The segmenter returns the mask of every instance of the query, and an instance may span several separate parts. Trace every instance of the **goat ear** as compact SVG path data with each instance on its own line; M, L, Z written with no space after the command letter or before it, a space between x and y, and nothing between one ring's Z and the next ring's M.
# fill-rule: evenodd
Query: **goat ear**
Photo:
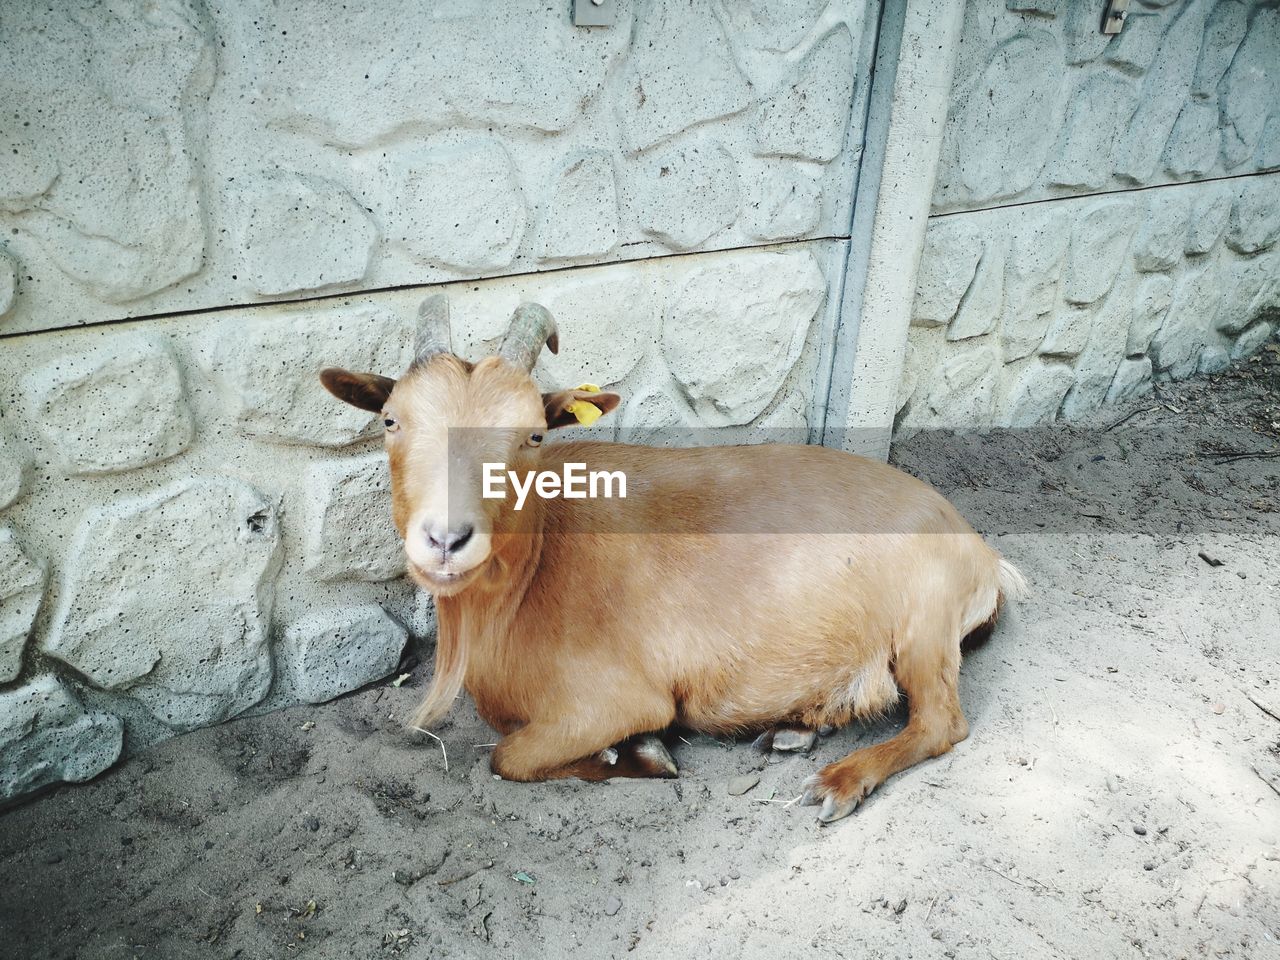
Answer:
M327 368L320 373L320 379L324 387L337 398L353 406L373 412L380 412L396 383L393 379L369 373L354 373L338 368Z
M601 391L599 387L588 384L578 388L543 395L544 407L548 428L553 429L576 424L590 425L601 416L615 409L621 401L621 397L615 393Z

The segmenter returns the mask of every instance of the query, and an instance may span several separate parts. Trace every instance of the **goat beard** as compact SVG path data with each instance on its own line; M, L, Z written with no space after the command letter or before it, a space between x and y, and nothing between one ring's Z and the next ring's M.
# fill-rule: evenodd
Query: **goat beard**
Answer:
M409 727L423 731L443 719L462 690L468 665L467 638L479 623L487 631L495 628L495 612L501 622L510 622L534 574L541 551L541 513L535 510L526 519L525 532L496 532L490 556L474 570L477 575L460 578L456 589L442 590L422 584L436 598L437 634L433 676L425 698L410 720ZM496 582L507 587L496 596L481 585ZM419 574L411 563L410 568L417 583ZM473 604L478 601L484 609L478 610Z
M411 728L424 731L443 719L460 693L465 679L467 658L462 626L463 610L461 604L437 602L437 635L433 676L425 698L408 723Z

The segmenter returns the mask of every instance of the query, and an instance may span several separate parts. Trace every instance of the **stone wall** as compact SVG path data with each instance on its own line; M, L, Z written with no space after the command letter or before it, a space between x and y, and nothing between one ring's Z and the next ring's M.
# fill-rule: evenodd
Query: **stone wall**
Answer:
M903 131L919 88L869 80L880 6L872 0L619 0L618 24L602 29L571 28L566 4L388 1L319 7L303 0L9 2L0 7L0 694L0 801L60 780L82 780L155 739L255 711L330 698L393 671L410 636L431 632L431 608L407 583L388 516L386 472L371 418L327 398L315 376L327 364L394 373L405 364L418 301L438 288L451 295L458 347L472 357L492 348L519 300L540 299L559 320L564 352L542 357L534 374L548 388L592 381L621 391L626 405L592 429L604 436L650 439L658 427L710 427L736 441L791 427L797 440L823 428L838 369L839 356L900 357L907 295L897 298L897 327L839 315L852 264L915 262L869 250L910 218L873 201L887 171L859 180L866 116ZM898 397L897 430L1027 424L1083 414L1168 378L1212 370L1257 348L1280 324L1280 8L1275 0L1136 0L1118 38L1099 33L1100 6L1066 0L969 0ZM956 33L911 45L917 64ZM876 126L873 157L893 138Z
M1101 35L1096 6L1053 0L970 0L910 332L906 372L899 390L898 436L920 429L1025 426L1063 416L1071 419L1151 388L1152 379L1211 372L1257 349L1275 331L1280 315L1280 172L1280 112L1280 12L1275 3L1234 0L1135 3L1120 35Z
M421 2L409 0L317 7L312 0L57 2L7 0L0 12L0 217L7 260L0 268L0 332L46 329L161 313L538 270L789 240L848 235L852 178L858 159L875 5L865 0L619 0L616 26L572 28L566 5L532 0ZM16 299L7 303L11 274L18 278Z
M542 357L534 375L547 388L592 381L621 391L626 405L592 429L605 436L648 436L659 426L714 427L742 439L763 428L793 428L802 440L822 393L821 359L829 348L844 266L877 6L867 0L621 0L615 27L572 28L567 4L397 1L332 6L261 0L215 5L195 0L39 3L17 0L0 8L0 563L0 801L60 780L83 780L154 740L254 711L330 698L394 671L410 634L429 634L432 611L407 580L388 510L388 477L373 418L328 398L315 376L327 364L395 374L407 363L418 301L438 288L451 296L456 347L473 357L493 348L521 299L542 301L560 323L562 353Z
M398 663L409 633L430 632L430 607L404 577L401 546L391 525L387 472L374 417L334 401L320 386L315 373L329 363L394 374L406 365L420 290L401 290L306 303L228 310L11 338L0 352L0 383L7 385L0 413L0 749L0 797L96 774L128 748L242 714L298 702L320 702L388 674ZM717 426L744 438L755 426L807 430L820 345L828 330L827 275L843 263L842 243L819 241L783 247L676 257L531 276L447 284L459 351L474 356L493 351L516 304L527 297L548 305L561 325L562 353L541 358L535 377L547 388L591 381L610 384L628 398L622 409L593 428L603 436L629 435L663 426Z

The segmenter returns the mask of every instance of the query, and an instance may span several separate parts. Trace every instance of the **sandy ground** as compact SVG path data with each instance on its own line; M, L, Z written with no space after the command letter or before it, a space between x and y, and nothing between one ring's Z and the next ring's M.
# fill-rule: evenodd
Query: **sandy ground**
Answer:
M951 754L895 777L845 822L820 828L811 809L785 804L819 765L892 733L902 716L836 733L807 756L760 758L749 746L690 735L673 740L679 780L523 785L493 780L487 761L492 734L465 705L445 729L448 771L438 745L406 737L398 723L421 694L428 667L416 665L402 688L385 683L319 708L297 708L192 734L149 750L89 785L63 788L0 815L0 955L7 958L515 957L957 957L1280 957L1280 457L1227 459L1231 454L1280 451L1280 347L1216 380L1180 385L1085 425L965 438L924 435L896 448L895 461L936 483L1027 574L1036 591L963 666L962 696L973 734ZM729 781L746 773L760 778L747 794L729 795Z

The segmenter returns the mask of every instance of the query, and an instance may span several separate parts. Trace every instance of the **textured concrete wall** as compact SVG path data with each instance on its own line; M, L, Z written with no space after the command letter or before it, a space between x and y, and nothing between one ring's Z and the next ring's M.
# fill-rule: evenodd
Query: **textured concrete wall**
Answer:
M1280 175L1280 119L1280 11L1274 3L1233 0L1134 3L1122 33L1111 39L1099 32L1097 5L1049 0L970 0L910 332L907 368L899 390L898 435L922 428L1016 426L1086 414L1105 403L1150 390L1153 377L1183 377L1216 369L1253 351L1275 331L1280 310Z
M430 608L407 583L389 514L386 469L372 418L328 398L315 378L324 365L397 373L404 365L423 284L442 283L453 305L456 346L473 357L493 348L521 299L544 302L560 322L562 354L542 357L535 375L547 387L591 381L619 389L627 403L597 427L605 435L644 436L659 426L714 426L741 438L760 426L807 431L842 275L875 7L860 0L769 2L625 2L612 29L573 29L564 3L385 3L319 7L312 3L18 3L0 7L0 623L0 800L61 780L85 780L128 749L245 712L332 697L394 670L409 632L430 630Z
M427 603L405 579L401 545L390 523L389 482L375 417L335 402L319 385L315 372L328 363L395 374L406 365L420 290L404 290L311 303L247 308L12 338L0 353L2 463L0 530L0 796L99 772L122 752L122 719L134 746L253 710L327 699L387 674L397 665L409 629L430 629ZM827 272L842 262L842 243L817 241L793 246L660 259L559 273L448 284L457 349L472 356L493 352L514 306L527 297L548 305L559 320L563 352L541 358L535 377L547 388L591 381L613 384L628 400L594 429L604 437L641 435L661 426L716 426L743 440L758 426L806 433L820 341L826 328Z
M873 34L866 0L620 0L617 25L597 30L569 26L567 5L531 0L317 4L308 0L123 2L7 0L0 13L0 218L14 229L0 239L17 263L18 298L4 311L7 270L0 269L0 331L44 329L173 311L484 276L787 240L847 235L851 182L861 143L860 82Z

